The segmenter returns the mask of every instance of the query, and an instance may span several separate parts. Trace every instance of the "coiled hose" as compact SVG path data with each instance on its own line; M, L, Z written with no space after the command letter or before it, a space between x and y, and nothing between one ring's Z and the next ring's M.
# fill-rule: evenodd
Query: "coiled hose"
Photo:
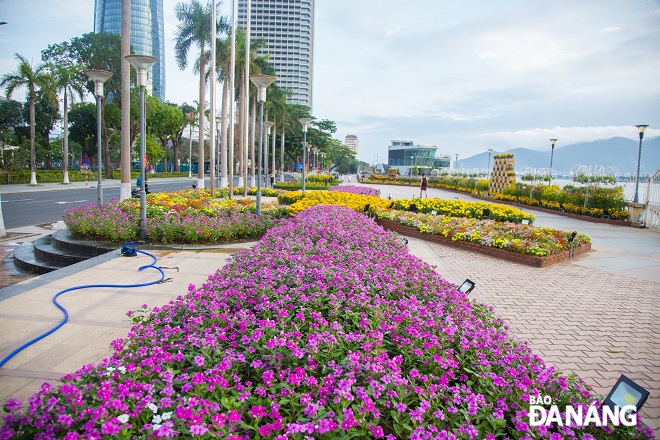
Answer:
M64 318L55 326L51 329L27 342L14 350L8 355L0 361L0 368L14 356L26 348L53 333L63 326L68 320L69 315L67 310L57 301L58 297L68 292L76 290L91 288L131 288L142 287L160 283L165 279L165 275L162 269L155 265L157 258L153 255L147 252L128 247L136 242L128 242L123 245L121 252L124 256L134 256L139 253L149 256L153 259L152 263L138 268L138 272L147 269L154 269L158 271L161 276L159 280L150 282L134 284L92 284L75 286L62 290L55 294L52 300L55 305L63 312Z

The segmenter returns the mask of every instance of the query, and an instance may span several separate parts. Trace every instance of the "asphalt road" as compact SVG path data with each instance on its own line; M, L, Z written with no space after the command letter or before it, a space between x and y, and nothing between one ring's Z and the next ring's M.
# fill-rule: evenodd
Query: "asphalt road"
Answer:
M3 194L1 198L5 228L10 229L27 226L53 223L61 220L65 210L88 204L97 204L97 193L96 182L90 182L90 187L81 189L65 188L58 190L22 192ZM173 181L159 182L159 178L147 180L150 192L167 192L191 188L191 180L187 178L183 178ZM120 188L118 184L103 185L103 201L109 201L113 198L119 199ZM205 187L210 188L208 177L205 182ZM236 178L235 184L239 183Z

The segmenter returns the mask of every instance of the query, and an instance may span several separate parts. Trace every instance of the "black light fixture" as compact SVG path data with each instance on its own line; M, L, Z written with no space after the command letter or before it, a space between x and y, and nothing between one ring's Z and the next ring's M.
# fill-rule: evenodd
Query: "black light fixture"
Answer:
M490 219L490 209L488 208L484 208L482 212L482 218L485 219Z
M568 240L571 244L573 242L577 234L577 231L573 231L570 236Z
M528 219L522 219L521 224L525 225L529 225L530 224L530 220Z
M388 194L387 200L392 200L392 194L390 194L392 193Z
M650 393L646 390L624 375L622 374L613 387L603 402L602 406L607 406L614 411L614 407L624 408L626 406L635 406L635 412L639 412L646 401Z
M407 238L405 238L405 237L401 239L401 241L404 245L408 245L408 241L409 242Z
M468 294L473 290L476 284L476 283L470 280L471 279L466 279L461 285L458 289L459 292L462 292Z

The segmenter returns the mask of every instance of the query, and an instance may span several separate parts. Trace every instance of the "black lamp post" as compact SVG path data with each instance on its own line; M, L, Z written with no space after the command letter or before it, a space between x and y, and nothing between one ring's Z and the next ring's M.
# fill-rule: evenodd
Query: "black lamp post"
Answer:
M101 206L103 203L103 195L102 178L101 174L102 170L102 148L101 144L102 128L102 111L101 102L104 95L103 85L112 75L110 71L90 69L85 71L85 74L94 82L95 86L94 94L96 98L97 116L97 178L97 206Z
M551 143L551 152L550 171L550 178L552 181L553 159L554 150L557 139L550 139Z
M638 200L639 179L640 171L641 157L642 143L644 132L648 125L636 125L636 128L638 128L639 136L639 140L638 159L636 176L635 185L635 190L633 202L638 204L639 198Z

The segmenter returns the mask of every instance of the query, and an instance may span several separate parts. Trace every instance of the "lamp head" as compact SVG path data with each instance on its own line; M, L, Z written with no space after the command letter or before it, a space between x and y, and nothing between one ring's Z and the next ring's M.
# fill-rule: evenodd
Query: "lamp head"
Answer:
M137 70L137 84L140 88L147 85L147 70L154 64L159 60L155 57L144 55L129 55L124 58Z
M275 124L273 121L264 121L263 123L266 128L267 128L269 134L271 129Z
M552 147L554 147L556 142L557 142L558 139L550 139Z
M489 149L488 150L489 154L492 153L493 149L491 148Z
M277 79L277 77L268 75L251 75L250 78L251 82L257 86L258 88L257 100L260 102L266 102L266 88L273 82Z
M636 125L636 128L638 128L639 134L639 138L642 139L646 128L649 126L647 125Z
M476 284L476 283L470 280L471 279L466 279L461 285L458 289L459 292L462 292L468 294L473 290Z
M103 85L111 76L112 78L112 73L108 71L102 70L90 69L85 71L85 73L95 84L95 97L101 97L104 95L103 90Z
M307 132L307 128L311 121L311 118L299 118L298 121L299 121L303 128L302 132L303 131L305 133Z

